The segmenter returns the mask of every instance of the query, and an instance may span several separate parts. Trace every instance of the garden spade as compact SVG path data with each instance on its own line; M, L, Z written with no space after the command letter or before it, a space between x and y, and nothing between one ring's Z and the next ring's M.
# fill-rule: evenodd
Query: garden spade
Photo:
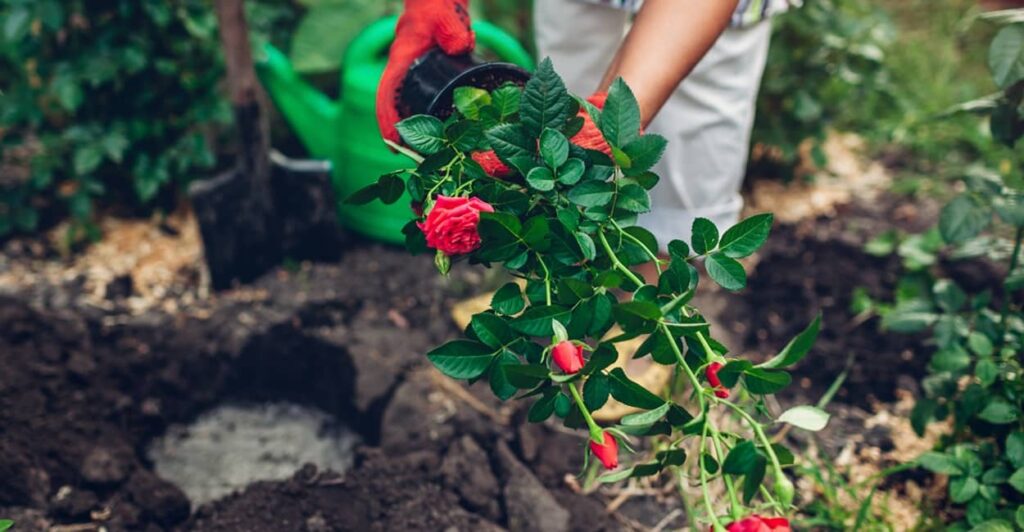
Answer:
M215 4L225 61L227 85L237 127L239 151L235 168L213 178L192 183L189 192L199 225L211 281L214 289L229 287L233 281L251 281L286 258L297 259L330 259L337 255L340 248L334 210L335 202L327 163L309 164L296 163L278 155L272 158L268 143L268 125L263 110L259 84L254 70L242 0L217 0Z

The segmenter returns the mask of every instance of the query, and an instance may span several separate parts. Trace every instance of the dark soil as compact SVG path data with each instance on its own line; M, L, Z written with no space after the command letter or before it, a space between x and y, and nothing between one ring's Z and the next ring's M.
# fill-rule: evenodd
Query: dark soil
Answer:
M624 528L618 515L607 515L603 495L579 496L564 480L582 467L584 437L525 423L522 406L498 405L485 385L453 387L424 363L423 352L457 333L447 314L452 300L478 288L481 272L459 267L447 282L436 275L429 257L410 258L401 250L356 242L337 263L274 271L247 288L226 292L175 315L151 311L138 317L74 304L76 286L30 287L0 300L0 492L0 516L15 518L18 530L44 530L55 524L92 524L111 530L499 530L608 530ZM816 399L854 357L850 376L836 400L865 408L873 400L887 401L922 374L927 355L916 338L878 334L876 321L854 322L849 307L851 289L862 285L875 297L887 297L896 281L896 263L862 253L862 242L891 223L896 204L851 209L839 218L778 227L750 277L750 289L731 298L719 320L740 341L735 352L772 355L821 311L824 317L822 334L812 354L796 369L796 382L782 400ZM220 401L284 400L316 406L348 423L365 437L354 467L343 476L307 466L288 481L255 483L242 492L194 509L179 489L155 475L143 457L146 444L174 423L186 422ZM623 506L623 518L653 526L665 513L640 503Z
M297 272L275 271L248 288L222 294L201 307L175 315L152 312L135 317L83 307L57 308L50 303L77 299L53 294L76 288L28 287L21 293L0 299L0 459L0 515L17 519L17 530L45 530L56 524L94 524L112 530L424 530L505 528L598 530L619 528L598 500L575 495L563 484L563 474L580 470L583 439L537 427L525 434L495 421L498 406L484 385L470 391L484 410L470 408L462 397L441 391L421 354L456 332L446 313L451 298L480 282L479 272L459 268L448 282L436 275L429 257L410 258L401 250L358 243L336 264L311 266ZM340 418L359 431L370 445L359 452L355 467L340 480L335 473L304 469L288 482L258 482L243 492L190 512L189 502L178 488L153 474L143 455L146 444L173 423L187 422L219 401L283 400L313 405ZM558 471L548 471L538 449L559 448Z
M820 313L822 317L820 334L811 352L793 371L794 384L779 397L816 402L843 371L849 367L849 374L834 400L867 409L876 401L893 402L900 387L916 393L916 382L924 373L931 351L923 347L921 336L880 333L878 317L858 317L851 309L853 289L862 288L874 299L889 301L900 276L899 258L870 256L862 249L868 240L885 230L896 226L908 231L922 231L933 219L933 212L905 208L913 200L884 197L878 203L843 207L837 217L806 220L796 225L777 226L759 256L758 263L749 276L748 288L730 299L719 319L736 337L743 349L755 358L767 359L777 353Z

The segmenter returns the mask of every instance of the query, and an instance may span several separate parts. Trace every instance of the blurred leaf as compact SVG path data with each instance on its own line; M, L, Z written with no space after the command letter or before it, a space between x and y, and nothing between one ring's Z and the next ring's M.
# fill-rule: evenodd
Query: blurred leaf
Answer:
M290 59L297 72L304 73L311 73L335 71L340 68L345 51L353 38L368 25L385 14L386 3L372 0L347 0L343 2L321 2L314 5L305 15L296 29L291 42Z
M1007 26L1000 30L990 45L988 63L994 78L999 87L1005 89L1024 78L1024 24L1017 23Z

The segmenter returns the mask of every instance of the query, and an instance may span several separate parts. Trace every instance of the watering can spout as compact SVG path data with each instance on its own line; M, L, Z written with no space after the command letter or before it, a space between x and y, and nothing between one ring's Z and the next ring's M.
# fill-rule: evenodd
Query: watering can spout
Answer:
M262 49L263 57L255 64L258 77L277 107L314 158L329 158L336 147L330 145L330 136L323 135L323 130L326 126L337 123L341 112L340 103L331 100L320 91L305 81L294 69L285 54L267 42Z

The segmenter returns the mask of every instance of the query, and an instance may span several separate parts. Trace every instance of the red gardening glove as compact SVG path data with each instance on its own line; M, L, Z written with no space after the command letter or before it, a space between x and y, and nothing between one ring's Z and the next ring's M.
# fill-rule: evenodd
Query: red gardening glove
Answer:
M577 116L583 117L584 122L583 126L579 132L569 140L574 144L586 149L595 150L600 151L611 157L611 149L605 140L602 134L586 110L586 108L581 106ZM607 97L607 92L599 92L590 96L587 100L589 102L599 109L603 109L604 104Z
M396 107L396 99L403 80L413 62L436 45L448 55L459 55L473 51L475 36L469 25L468 0L405 0L403 13L397 23L395 39L390 49L388 62L377 91L376 113L380 130L383 137L394 142L401 141L395 125L400 120Z
M471 153L471 158L480 165L486 174L496 178L502 178L507 177L512 173L510 168L500 160L493 150L487 150L485 151L476 151Z

